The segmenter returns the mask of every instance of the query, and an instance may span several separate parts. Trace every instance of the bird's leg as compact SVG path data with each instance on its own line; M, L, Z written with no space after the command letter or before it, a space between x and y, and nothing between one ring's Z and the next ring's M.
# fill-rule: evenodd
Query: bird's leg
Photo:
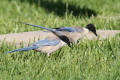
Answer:
M50 55L50 53L47 53L48 58Z
M74 48L75 44L74 43L70 43L70 46L69 46L72 50Z

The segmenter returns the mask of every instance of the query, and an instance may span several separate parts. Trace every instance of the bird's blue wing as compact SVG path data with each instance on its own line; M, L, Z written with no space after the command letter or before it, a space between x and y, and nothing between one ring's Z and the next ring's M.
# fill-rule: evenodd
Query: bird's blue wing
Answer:
M62 31L73 32L77 32L79 30L74 27L61 27L59 28L54 28L58 31Z
M52 40L48 38L46 38L37 42L33 43L33 45L40 46L55 46L60 43L60 40L58 39L52 39Z
M37 25L35 25L23 22L23 24L28 25L35 27L36 27L47 30L52 32L61 31L74 32L81 32L81 29L80 28L72 27L66 27L54 28L52 29L41 26Z

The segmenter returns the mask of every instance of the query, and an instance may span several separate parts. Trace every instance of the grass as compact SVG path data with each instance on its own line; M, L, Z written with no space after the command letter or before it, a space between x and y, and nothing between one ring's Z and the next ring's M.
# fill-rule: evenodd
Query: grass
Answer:
M1 54L6 51L16 49L15 45L9 45L9 46L5 43L3 43L0 47L0 80L13 80L11 79L18 80L107 80L105 79L112 80L120 80L120 43L119 38L120 40L120 34L119 34L114 37L99 41L100 40L80 40L78 44L74 45L73 49L69 48L68 46L64 46L64 47L55 52L49 57L39 52L30 51L22 52L17 52L13 54L3 55L5 54ZM37 0L41 3L38 4L36 0L10 0L2 0L0 3L0 34L13 33L32 31L38 30L38 28L28 27L24 26L18 22L26 22L35 24L52 28L56 27L65 26L84 26L89 23L91 23L95 24L96 28L99 29L116 30L120 30L120 16L119 18L120 9L119 11L120 5L120 1L118 0L88 0L90 1L82 0L53 0Z

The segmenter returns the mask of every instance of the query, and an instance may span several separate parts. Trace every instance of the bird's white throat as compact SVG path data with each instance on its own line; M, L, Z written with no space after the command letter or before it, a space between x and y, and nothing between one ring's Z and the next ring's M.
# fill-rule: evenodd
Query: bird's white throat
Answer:
M90 33L89 32L89 30L87 28L83 28L83 30L84 34Z

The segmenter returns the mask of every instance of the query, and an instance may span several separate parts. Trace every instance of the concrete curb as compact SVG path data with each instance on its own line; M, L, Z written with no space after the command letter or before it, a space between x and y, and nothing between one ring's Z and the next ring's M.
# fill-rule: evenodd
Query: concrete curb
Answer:
M20 43L25 43L23 44L28 45L29 41L31 43L35 41L37 41L44 38L51 36L51 37L54 36L52 37L56 36L51 33L52 32L45 31L33 31L29 32L24 32L20 33L6 34L0 35L0 42L3 42L4 41L8 43L9 45L9 43L13 43L13 41L16 45L20 45ZM120 33L120 30L97 30L97 33L100 37L100 39L104 39L108 37L112 37L119 33ZM87 36L88 40L89 38L90 40L95 38L96 37L92 34L88 34Z

